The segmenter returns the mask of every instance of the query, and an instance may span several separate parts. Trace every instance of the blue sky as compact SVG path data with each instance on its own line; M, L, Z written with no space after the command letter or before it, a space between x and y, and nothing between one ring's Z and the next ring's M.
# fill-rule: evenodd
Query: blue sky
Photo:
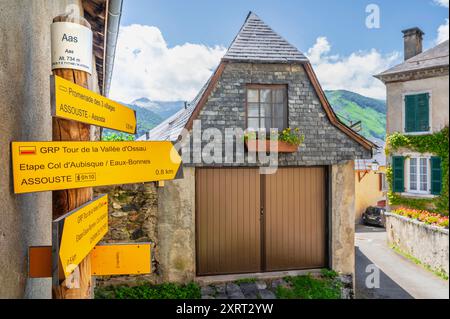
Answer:
M311 0L228 0L224 1L212 0L125 0L122 21L122 25L141 24L157 26L162 32L168 44L172 46L186 42L201 43L211 46L218 45L228 46L240 28L248 12L252 10L274 29L301 50L305 51L313 45L317 37L326 36L334 45L335 50L341 54L348 54L357 50L379 48L383 53L402 49L401 30L418 25L427 35L426 47L436 37L437 29L448 16L448 12L431 0ZM365 27L366 11L367 4L378 4L381 10L381 29L369 29Z
M126 103L144 96L156 100L189 100L193 98L219 62L221 57L241 27L249 11L255 12L271 27L303 52L309 56L323 87L327 89L346 89L377 98L385 98L385 87L371 76L402 61L403 45L401 30L418 25L425 33L424 48L429 48L448 37L448 0L284 0L124 0L123 14L111 96ZM366 27L366 7L370 4L377 4L380 10L380 29L370 29Z

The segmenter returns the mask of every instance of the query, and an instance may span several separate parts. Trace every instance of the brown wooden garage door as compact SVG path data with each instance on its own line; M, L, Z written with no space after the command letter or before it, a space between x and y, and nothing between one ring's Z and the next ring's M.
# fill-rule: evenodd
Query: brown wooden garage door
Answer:
M325 168L280 168L275 175L260 175L258 169L236 168L232 169L198 169L196 179L197 275L211 275L299 269L321 268L326 265L326 203Z

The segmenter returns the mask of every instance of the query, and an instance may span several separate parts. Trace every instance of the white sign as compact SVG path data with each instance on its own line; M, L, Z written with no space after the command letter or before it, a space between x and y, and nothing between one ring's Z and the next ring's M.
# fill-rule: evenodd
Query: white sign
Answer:
M67 22L57 22L52 24L51 28L52 44L52 70L57 69L74 69L83 71L92 74L93 40L93 33L89 28L75 23Z

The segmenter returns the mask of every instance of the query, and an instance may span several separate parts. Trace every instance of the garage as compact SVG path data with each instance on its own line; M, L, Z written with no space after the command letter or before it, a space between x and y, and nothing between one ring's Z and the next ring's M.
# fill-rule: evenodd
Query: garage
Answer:
M247 273L309 269L327 267L327 169L323 167L296 167L294 168L279 168L274 175L261 175L258 168L202 168L196 170L196 244L197 276L213 275Z

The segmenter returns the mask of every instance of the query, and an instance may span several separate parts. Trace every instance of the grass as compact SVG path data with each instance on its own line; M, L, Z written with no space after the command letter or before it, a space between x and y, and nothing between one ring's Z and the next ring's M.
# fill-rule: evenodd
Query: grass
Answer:
M285 279L290 285L290 287L285 287L279 286L276 291L277 298L282 299L341 299L341 284L334 280L337 274L331 271L322 271L322 278L315 278L310 275L293 277L286 277Z
M433 268L429 265L422 262L422 261L415 257L401 250L398 246L392 244L391 249L392 249L397 253L408 259L414 263L431 272L437 276L445 280L449 280L448 276L444 271L435 269Z
M111 286L103 288L97 288L95 292L95 298L98 299L201 299L201 293L200 286L195 283L190 283L186 285L178 285L169 283L158 285L153 285L145 284L133 287L125 286Z

